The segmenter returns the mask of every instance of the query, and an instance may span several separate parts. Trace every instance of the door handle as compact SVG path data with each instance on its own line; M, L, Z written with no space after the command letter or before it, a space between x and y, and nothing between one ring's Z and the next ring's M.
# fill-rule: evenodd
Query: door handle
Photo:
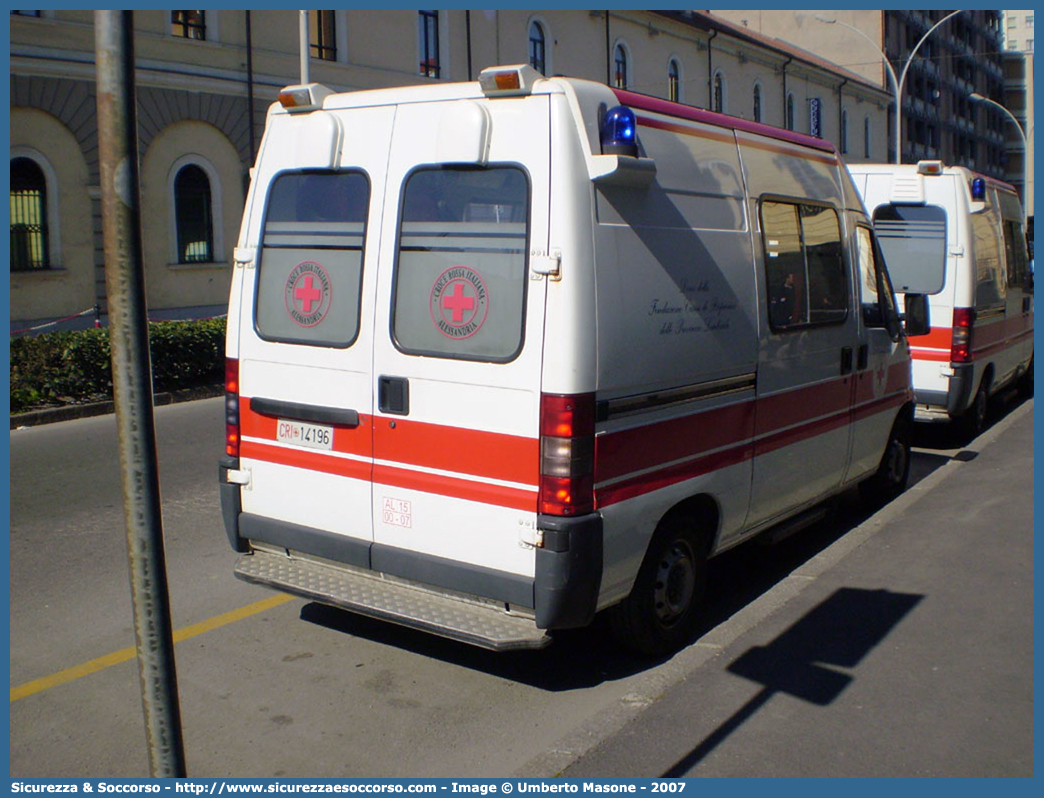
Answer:
M384 376L379 376L378 381L378 405L380 412L388 414L409 415L409 383L407 378Z
M851 374L853 362L853 351L852 347L843 347L841 351L841 375Z
M323 423L348 427L356 427L360 424L358 411L351 409L304 404L264 398L252 397L250 401L250 409L258 414L273 417L279 417L308 422Z
M864 371L868 366L868 353L869 351L868 344L862 344L859 348L857 362L857 371Z

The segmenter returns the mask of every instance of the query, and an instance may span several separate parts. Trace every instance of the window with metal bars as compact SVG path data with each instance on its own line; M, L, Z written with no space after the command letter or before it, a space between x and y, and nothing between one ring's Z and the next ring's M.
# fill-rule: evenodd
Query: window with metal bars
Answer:
M174 36L202 41L206 39L205 10L172 10L171 15L171 32Z
M540 23L534 21L531 23L529 31L529 62L532 67L539 72L546 75L546 36L543 27Z
M175 215L178 247L177 254L179 264L213 262L213 231L210 181L205 171L197 165L189 164L179 171L174 182Z
M311 56L322 60L336 61L335 23L334 10L324 11L317 10L309 13L310 49Z
M618 88L626 88L628 83L628 58L626 49L621 44L617 44L614 53L614 85Z
M441 66L439 48L438 10L418 10L419 56L420 75L438 79L441 75Z
M713 111L720 113L724 113L725 104L724 101L724 81L722 73L719 71L715 73L713 80Z
M49 268L48 235L46 212L47 197L45 176L40 167L30 158L21 157L10 160L11 257L10 262L10 271L29 271Z

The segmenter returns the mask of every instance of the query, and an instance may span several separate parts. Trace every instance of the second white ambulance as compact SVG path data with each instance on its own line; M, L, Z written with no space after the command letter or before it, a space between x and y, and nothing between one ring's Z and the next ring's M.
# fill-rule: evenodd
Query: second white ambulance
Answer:
M929 295L932 332L913 344L913 372L917 419L927 421L958 420L970 434L979 432L985 423L988 399L1012 384L1029 396L1033 389L1033 287L1026 244L1023 212L1014 187L959 167L946 167L938 160L906 165L860 164L851 167L852 176L871 214L897 290Z
M656 655L686 644L695 629L708 558L768 528L809 522L824 500L859 482L879 498L899 492L907 482L912 401L908 343L871 227L843 163L829 143L577 79L545 79L527 66L486 69L478 82L336 94L314 85L290 87L269 113L236 251L227 336L227 455L221 467L223 510L241 579L493 649L544 646L552 630L586 625L604 609L623 642Z

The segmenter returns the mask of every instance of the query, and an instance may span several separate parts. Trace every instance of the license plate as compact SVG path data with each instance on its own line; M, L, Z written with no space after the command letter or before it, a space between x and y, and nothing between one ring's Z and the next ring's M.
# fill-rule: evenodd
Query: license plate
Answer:
M279 419L277 427L277 440L283 442L299 446L327 450L332 450L333 427L289 420Z

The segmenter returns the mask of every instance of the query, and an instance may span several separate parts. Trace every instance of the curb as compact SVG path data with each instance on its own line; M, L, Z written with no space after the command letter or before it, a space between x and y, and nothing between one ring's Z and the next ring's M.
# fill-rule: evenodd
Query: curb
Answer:
M11 415L9 429L13 430L70 420L113 414L115 410L114 401L99 402L42 409ZM220 396L224 393L224 385L212 385L155 394L153 398L154 407Z
M642 673L624 696L551 744L545 752L533 758L513 776L521 778L555 778L568 775L566 771L598 745L623 731L626 726L640 718L642 712L664 696L670 688L690 677L701 667L719 655L741 635L768 618L812 584L820 576L861 546L971 459L968 454L977 453L993 442L1011 426L1033 411L1034 401L1029 399L984 432L949 460L832 544L801 565L757 598L668 660Z

